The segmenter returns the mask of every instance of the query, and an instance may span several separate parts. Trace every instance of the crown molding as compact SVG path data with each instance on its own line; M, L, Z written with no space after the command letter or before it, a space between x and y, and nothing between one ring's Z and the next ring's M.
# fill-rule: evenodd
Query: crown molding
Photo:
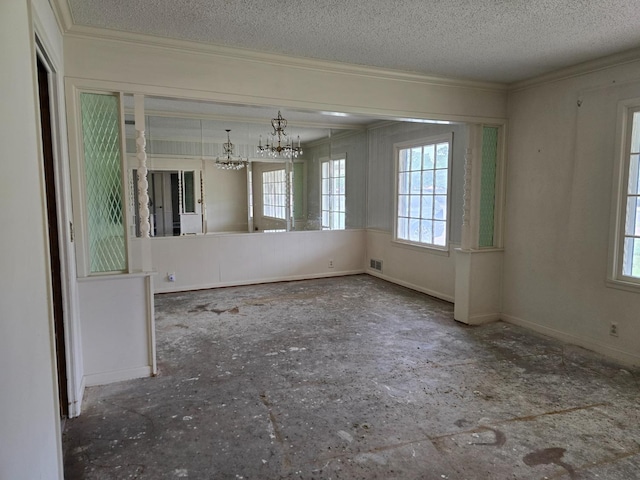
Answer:
M69 27L64 29L65 36L83 39L99 39L151 47L168 50L202 54L251 62L336 73L347 75L361 76L456 88L461 88L494 91L507 91L507 84L494 82L489 82L461 79L396 70L301 57L290 56L253 50L157 36L73 24ZM62 3L66 4L66 0L52 0ZM63 12L63 18L72 22L71 18L67 19ZM66 12L71 15L67 5Z
M60 29L63 33L67 33L73 27L74 23L72 13L69 5L67 0L48 0Z
M545 74L521 81L512 83L507 86L509 92L514 92L556 82L589 74L619 66L640 61L640 48L636 48L618 53L580 63Z

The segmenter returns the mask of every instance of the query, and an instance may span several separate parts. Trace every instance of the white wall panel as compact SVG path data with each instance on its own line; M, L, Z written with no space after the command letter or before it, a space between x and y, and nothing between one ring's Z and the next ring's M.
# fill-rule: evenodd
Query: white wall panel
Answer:
M450 82L406 74L383 73L358 67L350 68L340 64L270 57L263 55L253 58L228 55L228 51L220 54L215 47L208 48L176 41L167 43L172 47L148 44L111 40L107 32L96 32L92 36L66 35L65 43L66 74L71 77L128 83L128 88L145 90L138 93L145 93L267 105L287 106L363 114L450 118L455 117L504 118L506 107L504 90L485 86L466 85L462 82Z
M364 230L346 230L342 231L311 231L275 233L217 234L195 236L155 238L151 240L153 269L158 273L155 283L155 293L224 286L349 274L363 272L364 258L365 234ZM176 274L176 282L169 282L166 275L170 272ZM334 267L329 269L328 260L333 260Z
M205 171L205 196L207 220L207 232L248 232L248 207L247 184L247 169L237 170L221 170L215 167L213 160L205 160L206 164Z
M147 276L142 275L104 275L106 276L84 278L79 281L80 309L82 324L85 376L87 385L97 385L134 378L148 376L152 373L151 326L151 316L153 312L148 308L150 295Z
M39 123L36 117L37 107L34 39L28 2L21 0L5 0L0 3L0 52L0 88L4 93L0 108L0 162L2 166L0 189L3 207L0 211L0 224L4 226L0 259L0 383L0 479L62 479L60 416L58 407L53 336L53 316L50 303L51 294L42 169L39 136ZM45 2L37 2L40 13L50 8ZM52 31L53 45L59 32Z
M452 248L450 255L428 251L418 247L413 247L393 242L391 233L368 229L366 239L366 271L371 274L448 301L453 302L455 289L455 253ZM384 264L382 273L369 268L369 259L381 260Z
M503 289L503 318L602 352L632 363L640 363L640 344L637 337L640 307L640 294L606 287L612 181L616 136L616 106L619 99L640 96L640 63L630 64L515 92L510 97L510 125L508 143L508 165ZM608 335L611 321L618 322L619 338Z

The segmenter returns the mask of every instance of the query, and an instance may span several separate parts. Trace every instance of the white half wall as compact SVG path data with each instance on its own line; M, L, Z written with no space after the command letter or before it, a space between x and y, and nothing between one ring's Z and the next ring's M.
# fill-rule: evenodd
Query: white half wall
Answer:
M148 275L140 274L106 275L79 279L80 307L82 322L82 337L86 386L97 385L148 376L154 373L155 356L152 289L151 280Z
M366 255L365 264L367 273L453 303L455 290L455 252L451 245L451 252L437 252L418 247L401 244L392 240L392 234L382 231L368 230L366 236ZM370 268L369 259L381 260L383 264L382 272Z
M497 249L469 250L455 249L456 272L455 285L455 303L454 316L456 320L472 325L477 325L492 322L500 319L501 303L502 257L502 250Z
M592 349L629 363L640 364L640 293L611 288L606 285L611 214L617 103L624 98L640 97L640 61L517 91L510 93L505 242L503 280L503 311L502 318ZM619 337L608 335L611 321L618 322Z
M364 261L365 230L344 230L340 231L300 231L277 233L218 234L159 238L151 238L152 265L157 274L155 281L155 293L179 291L227 286L323 277L362 273ZM169 282L167 273L175 273L176 282ZM329 260L333 260L333 268L329 268Z

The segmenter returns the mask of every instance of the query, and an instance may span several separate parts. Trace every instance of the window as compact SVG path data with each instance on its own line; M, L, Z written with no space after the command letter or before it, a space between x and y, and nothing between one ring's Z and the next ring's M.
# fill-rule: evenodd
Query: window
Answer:
M263 172L263 216L286 220L286 193L287 189L286 182L286 173L284 169L276 170Z
M396 240L407 243L443 249L447 247L448 237L449 173L451 154L451 135L408 145L396 146L397 177Z
M345 229L346 209L346 159L344 158L327 160L322 162L321 167L321 196L322 230L332 230Z
M194 176L195 172L191 171L185 171L181 173L183 176L182 180L183 198L183 203L182 208L184 213L196 213L195 188L195 183Z
M626 179L623 183L623 191L621 197L624 216L622 220L620 240L621 246L620 250L622 254L618 260L620 276L624 280L640 283L640 164L640 106L629 110L625 120L627 135L623 159Z
M123 201L119 108L119 100L118 95L86 93L80 93L80 100L84 154L85 185L90 273L122 272L127 270L127 260L124 211L122 207Z

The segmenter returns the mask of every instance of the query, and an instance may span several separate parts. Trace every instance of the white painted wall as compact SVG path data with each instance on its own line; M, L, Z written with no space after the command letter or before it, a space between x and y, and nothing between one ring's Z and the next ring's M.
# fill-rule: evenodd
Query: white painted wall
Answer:
M204 179L207 220L207 232L248 232L247 170L220 170L213 165L213 161L209 160L205 162L205 175Z
M455 252L453 246L448 254L441 252L428 251L422 248L398 243L392 241L392 234L388 232L369 229L366 236L366 272L370 274L450 302L454 302L455 280ZM383 269L382 273L370 268L369 259L383 260Z
M500 319L502 283L502 249L465 250L460 248L455 250L455 295L454 318L467 324L476 325L492 322Z
M158 274L155 280L155 292L167 292L225 286L300 279L359 273L363 272L364 258L365 230L345 230L341 231L308 231L277 233L219 234L196 236L155 238L151 240L153 267ZM176 273L176 283L169 282L167 276L169 272ZM328 260L333 260L334 268L328 268Z
M624 65L516 91L509 98L508 173L507 177L506 220L503 283L503 318L599 351L624 361L640 364L640 342L639 331L640 294L606 287L607 264L611 211L617 100L640 96L640 61ZM619 337L609 336L610 321L619 323Z
M114 34L107 31L89 29L89 35L69 34L65 36L66 74L71 77L102 80L108 82L127 82L126 88L136 93L141 93L271 106L303 108L383 116L477 120L491 118L504 118L506 111L506 90L495 85L451 81L398 72L383 71L362 67L238 51L186 42L166 40L157 37L147 38L142 41L140 36L119 34L130 41L113 40Z
M461 237L464 173L464 156L467 145L468 128L463 125L440 125L416 123L395 123L371 129L369 133L368 201L367 216L368 228L366 253L367 265L367 272L389 280L449 301L453 301L455 288L455 257L454 247L459 244ZM449 253L437 252L393 242L394 202L395 189L394 144L442 134L453 131L453 145L451 175L450 248ZM383 260L383 274L370 269L368 261L372 259Z
M5 0L0 3L0 55L0 88L5 94L0 106L0 156L2 167L0 178L0 195L3 207L0 211L0 224L4 225L0 262L0 372L0 479L62 479L62 467L59 412L58 408L50 299L47 235L45 227L44 191L39 140L39 123L36 116L36 81L33 33L28 2L23 0Z
M153 352L151 343L153 322L152 293L148 277L144 275L104 275L79 279L80 309L82 320L82 340L86 385L97 385L152 375L153 366Z

